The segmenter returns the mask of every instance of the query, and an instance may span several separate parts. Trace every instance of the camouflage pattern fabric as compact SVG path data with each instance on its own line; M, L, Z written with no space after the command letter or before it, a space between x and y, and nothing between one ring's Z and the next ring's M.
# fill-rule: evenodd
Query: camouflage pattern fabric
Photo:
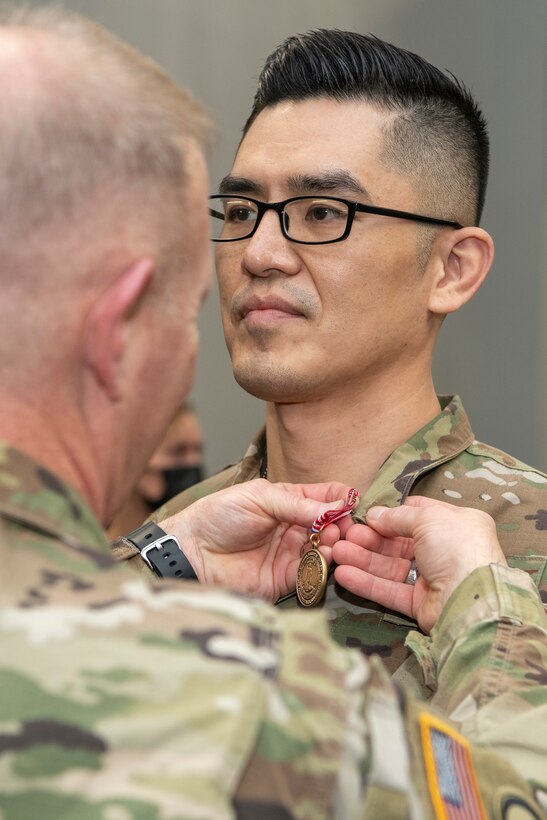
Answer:
M372 505L398 506L409 495L416 494L486 511L495 518L499 539L509 564L528 573L539 588L543 599L547 604L547 476L492 447L476 441L460 398L439 396L442 410L440 414L395 451L385 462L361 500L353 515L356 521L363 522L367 511ZM331 576L323 604L330 623L332 636L341 645L358 648L366 654L379 654L388 670L423 698L431 697L431 691L422 685L423 676L410 646L405 643L409 630L418 628L416 623L376 604L353 595L337 585ZM265 434L263 430L251 445L242 461L175 497L151 516L155 522L174 514L199 498L225 487L258 477L265 455ZM279 602L282 607L298 607L298 602L294 594ZM126 550L116 554L119 559L133 559L136 552ZM132 562L136 567L143 562L138 558Z
M341 818L526 817L547 817L547 709L545 617L533 584L525 573L494 566L477 571L454 593L430 640L414 634L437 693L430 709L411 699L392 684L380 661L333 644L322 612L286 612L263 603L186 583L149 582L112 559L107 540L83 499L48 471L7 446L0 446L0 817L4 820L159 820L163 818L264 820ZM458 730L458 723L477 744L472 748ZM436 704L457 723L450 723L433 709Z

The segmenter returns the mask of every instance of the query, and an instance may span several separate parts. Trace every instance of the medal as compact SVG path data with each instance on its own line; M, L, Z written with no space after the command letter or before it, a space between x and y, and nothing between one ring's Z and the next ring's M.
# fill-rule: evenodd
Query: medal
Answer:
M320 537L319 533L313 533L310 537L311 548L303 556L300 562L297 574L296 585L297 596L299 601L303 606L310 607L320 602L324 593L327 581L327 565L325 560L318 549L320 541Z
M311 527L309 541L310 547L302 556L297 573L296 590L299 602L306 607L316 606L322 599L326 588L328 573L326 561L319 551L319 547L321 538L320 533L327 525L350 514L360 496L356 489L350 489L345 504L341 509L328 511L316 518Z

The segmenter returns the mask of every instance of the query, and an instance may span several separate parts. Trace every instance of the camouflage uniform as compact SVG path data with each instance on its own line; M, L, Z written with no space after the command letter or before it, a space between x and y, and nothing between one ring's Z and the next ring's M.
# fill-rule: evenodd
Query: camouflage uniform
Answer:
M285 612L260 602L187 583L149 582L112 559L106 537L82 498L45 469L6 445L0 447L0 552L2 571L0 618L0 817L4 820L155 820L162 818L231 818L273 820L287 818L428 818L445 816L455 806L461 818L474 817L541 817L547 810L547 640L541 603L527 574L494 566L476 571L453 595L431 639L413 634L433 686L439 685L434 701L478 744L473 748L450 724L394 688L380 662L333 644L322 612ZM500 757L480 746L483 742L500 749Z
M499 539L509 564L528 572L540 589L543 600L547 603L547 476L492 447L476 441L460 399L456 397L439 397L442 409L440 414L395 451L384 463L355 511L354 520L362 522L369 507L376 504L395 506L403 502L408 495L417 494L487 511L496 520ZM331 576L324 603L334 639L342 645L359 648L367 654L379 654L390 672L424 698L432 696L430 690L422 684L423 676L411 646L405 642L410 629L418 628L415 622L385 608L351 594L335 584ZM258 477L264 456L265 436L263 431L251 446L242 461L184 492L155 512L152 518L158 521L181 510L197 499L225 487ZM298 606L294 594L280 602L285 607ZM133 558L127 552L116 557Z

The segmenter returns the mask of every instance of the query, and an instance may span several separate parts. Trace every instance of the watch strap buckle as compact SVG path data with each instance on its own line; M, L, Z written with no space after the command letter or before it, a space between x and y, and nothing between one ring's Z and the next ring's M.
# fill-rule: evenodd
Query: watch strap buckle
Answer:
M197 576L192 566L181 549L178 539L173 535L167 534L163 529L153 522L147 522L124 537L137 547L143 560L158 577L176 578L190 580L197 580Z

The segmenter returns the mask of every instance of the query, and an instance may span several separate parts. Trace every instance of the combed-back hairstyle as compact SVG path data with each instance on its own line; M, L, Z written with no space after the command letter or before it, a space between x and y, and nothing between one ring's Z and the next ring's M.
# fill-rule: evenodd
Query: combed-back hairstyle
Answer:
M127 200L127 217L134 211L130 204L160 201L184 194L184 182L187 177L186 156L190 142L206 148L210 139L210 122L200 104L156 63L93 22L59 6L20 7L0 6L0 67L3 75L0 87L0 246L15 248L17 241L28 243L42 228L44 235L60 226L66 235L78 225L88 225L93 215L99 219L109 203Z
M459 81L438 69L419 56L369 35L337 30L320 29L287 38L267 59L260 76L251 114L244 127L244 135L261 111L283 101L302 101L310 98L329 97L341 101L366 101L393 115L386 128L386 142L382 158L385 164L409 175L415 184L420 204L437 215L467 224L478 224L484 204L489 162L489 144L485 119L467 88Z

